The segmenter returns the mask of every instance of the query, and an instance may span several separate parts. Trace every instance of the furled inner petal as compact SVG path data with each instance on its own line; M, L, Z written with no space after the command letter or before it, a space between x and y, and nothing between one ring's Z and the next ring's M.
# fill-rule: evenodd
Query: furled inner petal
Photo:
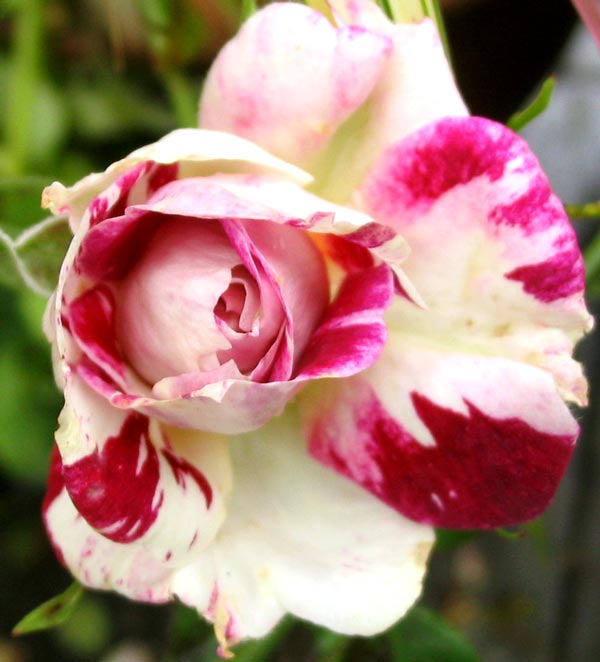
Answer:
M255 281L243 265L238 265L232 269L232 276L229 286L219 299L215 308L215 313L234 333L241 333L252 332L255 328L257 315L260 303L259 291Z
M264 274L264 270L258 266L256 270L258 281L242 263L232 268L230 284L217 302L214 313L217 326L231 346L218 352L218 359L222 364L233 359L241 372L250 374L276 341L286 320L277 290Z
M290 378L294 367L324 312L329 300L329 286L323 258L304 231L265 220L182 218L164 214L140 258L115 287L117 303L116 327L117 343L135 370L151 384L176 375L211 372L232 360L241 373L256 381L284 381Z
M117 335L125 354L136 370L151 383L172 375L216 368L219 364L216 353L231 346L217 326L213 310L229 284L232 268L239 262L239 258L218 223L211 221L200 222L183 219L171 219L159 227L142 257L121 283L118 300Z

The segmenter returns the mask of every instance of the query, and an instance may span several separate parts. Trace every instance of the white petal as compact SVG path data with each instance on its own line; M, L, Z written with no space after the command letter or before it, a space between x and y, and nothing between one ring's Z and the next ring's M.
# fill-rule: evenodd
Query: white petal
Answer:
M174 591L185 601L204 609L209 618L220 620L226 638L232 642L245 638L263 636L285 611L342 633L370 635L382 631L403 615L419 595L427 557L433 538L432 529L408 521L356 486L322 467L308 456L294 414L289 408L285 416L272 422L257 432L234 439L231 447L236 479L227 521L214 544L196 564L179 574L174 580ZM214 593L210 605L206 605L207 584L214 581Z

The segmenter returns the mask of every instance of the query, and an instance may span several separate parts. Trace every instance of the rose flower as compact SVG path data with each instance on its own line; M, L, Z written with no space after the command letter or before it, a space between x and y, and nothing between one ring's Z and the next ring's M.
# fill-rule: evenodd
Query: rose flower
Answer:
M200 130L179 130L68 189L54 183L45 192L45 205L68 217L74 233L46 319L58 381L66 393L43 515L58 556L82 583L153 603L179 598L212 621L225 653L228 644L267 633L286 611L346 634L378 633L403 615L419 594L435 526L466 529L506 526L534 518L547 506L567 465L579 429L564 401L585 402L585 380L571 356L574 343L591 324L583 302L583 266L573 229L525 141L498 123L469 116L456 89L433 24L392 25L371 2L336 0L328 17L299 4L274 4L254 15L219 55L206 81L200 111Z

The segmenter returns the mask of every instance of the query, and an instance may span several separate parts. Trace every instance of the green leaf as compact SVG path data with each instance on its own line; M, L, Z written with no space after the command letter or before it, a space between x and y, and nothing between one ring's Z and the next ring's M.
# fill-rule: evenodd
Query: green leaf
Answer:
M28 614L12 629L12 636L20 636L34 632L44 630L55 627L63 623L70 617L83 594L83 588L78 582L74 582L67 590L42 604Z
M390 662L478 662L480 658L477 652L467 640L458 632L451 627L441 616L422 606L417 606L412 609L400 623L387 633L387 637L390 647Z
M18 260L12 239L4 232L0 228L0 284L12 287L19 286L23 281L19 271Z
M583 252L586 269L586 277L588 286L594 286L600 272L600 232L597 231L593 238Z
M0 283L13 287L23 283L33 291L43 296L49 296L56 284L60 267L68 246L72 237L66 218L60 217L50 217L27 229L14 240L0 229Z
M555 85L555 78L549 77L543 84L539 92L530 104L524 109L513 114L509 119L507 123L508 127L515 131L519 131L537 117L544 112L550 103Z
M526 537L527 533L525 530L521 529L511 530L504 528L499 527L495 529L495 533L501 537L507 540L512 541L519 541Z
M15 177L0 177L0 227L7 234L14 238L21 232L30 226L40 221L46 213L41 208L41 198L42 190L49 182L47 177L33 176L17 176Z
M56 285L60 268L72 236L66 217L50 217L23 232L15 241L14 244L17 256L22 266L23 272L28 275L24 278L31 289L43 295L48 295L52 292Z

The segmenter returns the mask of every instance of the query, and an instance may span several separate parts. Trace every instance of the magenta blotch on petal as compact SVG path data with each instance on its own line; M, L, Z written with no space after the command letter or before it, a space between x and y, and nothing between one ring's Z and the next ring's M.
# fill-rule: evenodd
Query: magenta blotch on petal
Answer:
M312 455L327 465L353 479L407 517L426 524L448 528L491 528L515 524L536 517L548 506L570 458L579 428L556 392L549 376L540 370L494 358L461 357L447 358L442 354L426 353L413 346L398 347L396 357L385 353L378 365L360 376L305 397L307 431ZM501 391L512 388L510 397ZM421 365L420 374L412 372Z

